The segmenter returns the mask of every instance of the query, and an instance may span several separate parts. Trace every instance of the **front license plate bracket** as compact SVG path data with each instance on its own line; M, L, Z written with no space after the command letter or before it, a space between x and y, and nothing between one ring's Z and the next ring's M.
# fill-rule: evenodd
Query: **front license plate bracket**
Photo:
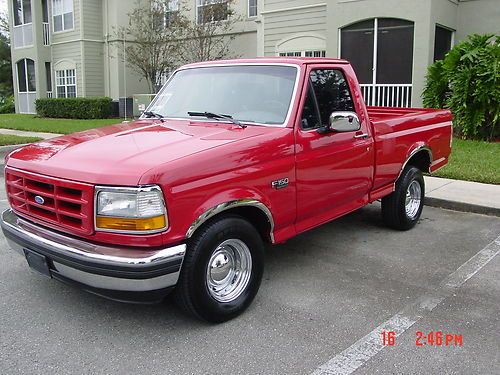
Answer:
M48 262L47 257L31 250L27 249L23 249L24 251L25 257L30 268L35 271L47 277L51 278L50 268Z

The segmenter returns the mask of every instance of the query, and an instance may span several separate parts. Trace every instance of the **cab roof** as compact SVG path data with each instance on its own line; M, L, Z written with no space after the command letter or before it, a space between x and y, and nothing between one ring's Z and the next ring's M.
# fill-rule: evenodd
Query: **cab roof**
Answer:
M243 59L234 59L222 60L208 61L189 64L182 67L191 67L212 65L251 64L291 64L300 66L310 64L349 64L348 60L340 59L328 58L306 57L259 57L261 58Z

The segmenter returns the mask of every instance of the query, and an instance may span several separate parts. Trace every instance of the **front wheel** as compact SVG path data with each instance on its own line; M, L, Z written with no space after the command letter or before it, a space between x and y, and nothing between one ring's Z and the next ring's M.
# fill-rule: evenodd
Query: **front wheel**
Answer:
M211 322L222 322L235 317L244 311L250 304L258 291L263 273L264 259L263 242L257 230L247 221L241 217L231 216L210 223L201 229L190 239L175 294L177 302L182 309L198 318Z
M413 166L406 167L396 183L395 191L388 196L382 199L382 216L385 223L392 228L400 230L407 230L413 228L420 218L423 208L425 192L425 186L422 172L417 168Z

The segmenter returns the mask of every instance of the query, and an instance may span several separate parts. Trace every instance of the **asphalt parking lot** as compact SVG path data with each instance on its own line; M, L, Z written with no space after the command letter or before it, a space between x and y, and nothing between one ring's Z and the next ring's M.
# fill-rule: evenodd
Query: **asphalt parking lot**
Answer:
M221 325L209 325L187 318L169 302L152 306L120 304L80 291L30 272L24 260L8 248L4 237L0 234L0 374L311 374L344 373L373 374L500 374L500 257L499 252L500 218L456 212L425 207L420 223L410 232L397 232L383 227L379 214L379 204L373 204L359 211L300 236L283 245L269 248L264 279L258 296L247 312L237 319ZM416 345L416 331L462 335L462 345ZM398 332L393 346L385 346L369 337L378 337L380 325ZM8 208L3 189L0 193L0 209ZM343 370L332 370L340 363L345 365ZM405 318L395 323L394 317Z

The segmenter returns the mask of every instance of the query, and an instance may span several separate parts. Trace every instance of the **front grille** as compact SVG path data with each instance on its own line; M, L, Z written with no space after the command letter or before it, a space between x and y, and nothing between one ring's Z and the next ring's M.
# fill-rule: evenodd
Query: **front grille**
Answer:
M9 201L14 211L36 220L44 222L60 230L68 230L77 234L91 234L93 230L93 185L59 179L10 168L6 168L5 173L6 188Z

